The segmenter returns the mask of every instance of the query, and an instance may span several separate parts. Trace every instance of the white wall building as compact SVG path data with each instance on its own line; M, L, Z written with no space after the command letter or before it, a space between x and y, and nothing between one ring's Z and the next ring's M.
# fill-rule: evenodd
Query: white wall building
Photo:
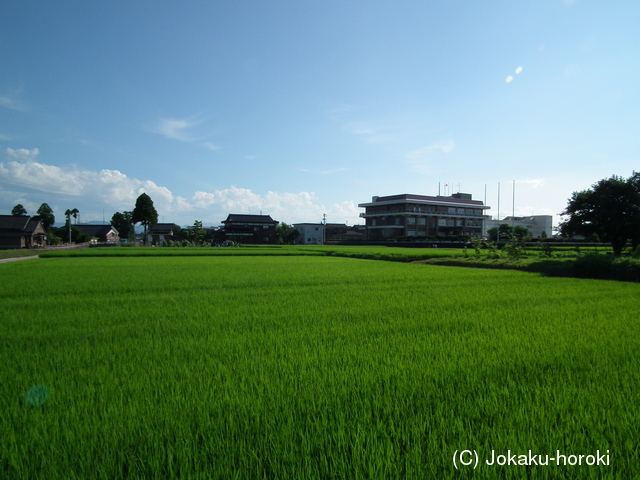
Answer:
M552 216L548 215L531 215L533 216L519 217L514 217L510 216L506 217L502 220L485 220L485 232L494 227L498 227L502 224L506 224L510 226L521 226L526 228L530 233L532 238L539 238L545 235L550 238L553 234L552 227Z
M299 236L296 240L297 243L307 245L323 245L323 224L319 223L301 223L299 224L294 224L293 227L299 232Z

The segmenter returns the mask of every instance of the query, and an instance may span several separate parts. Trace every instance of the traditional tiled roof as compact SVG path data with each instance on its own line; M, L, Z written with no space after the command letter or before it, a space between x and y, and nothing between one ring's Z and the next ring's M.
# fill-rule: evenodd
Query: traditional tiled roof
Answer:
M149 233L153 235L153 234L164 235L171 235L175 229L176 229L177 225L173 223L159 223L154 225L149 228Z
M0 231L7 232L27 232L32 218L28 216L0 215ZM33 228L34 230L40 220L34 219L35 225Z
M111 225L76 225L80 232L88 235L92 237L104 237L108 235L112 229L118 235L118 231Z
M277 224L278 222L272 219L270 215L262 215L240 214L229 214L226 220L222 221L223 224L230 223L262 223Z

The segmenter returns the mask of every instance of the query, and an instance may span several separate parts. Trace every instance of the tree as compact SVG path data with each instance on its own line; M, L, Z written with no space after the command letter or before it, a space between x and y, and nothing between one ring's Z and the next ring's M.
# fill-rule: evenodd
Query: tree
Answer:
M14 216L25 216L27 215L27 211L21 204L17 204L17 205L13 207L11 214Z
M69 243L86 243L90 241L90 237L86 234L82 233L76 225L66 224L65 226L54 230L51 232L58 238L62 238L66 237Z
M50 232L50 228L55 222L55 217L51 208L48 204L44 203L38 208L36 218L40 220L43 226L44 230L48 233Z
M189 241L196 245L202 245L206 236L206 232L203 228L203 225L201 221L196 220L193 226L188 229L187 233L187 237Z
M120 238L125 238L131 240L133 236L134 232L134 225L132 219L133 212L129 211L125 211L124 213L116 212L112 217L111 221L111 225L115 227L119 234Z
M144 228L144 244L147 245L147 236L149 227L157 224L158 214L154 207L152 199L145 193L143 193L137 198L135 207L133 211L132 219L133 223L140 223Z
M567 218L560 223L559 230L564 235L579 235L610 243L615 255L620 255L628 240L630 240L634 249L640 241L640 173L634 172L632 176L627 179L614 175L609 178L598 181L589 189L573 193L566 208L560 215Z
M495 242L499 240L503 241L510 241L514 236L517 241L526 241L530 237L530 233L528 229L520 225L515 226L512 231L512 227L506 223L502 223L499 227L494 227L487 230L487 234L489 238L489 240ZM499 234L499 239L498 238L498 232Z
M296 238L299 234L298 230L294 227L283 222L276 226L276 244L293 244Z
M68 237L68 243L72 243L71 232L71 221L70 223L71 210L67 209L65 212L66 219L65 228L67 229Z

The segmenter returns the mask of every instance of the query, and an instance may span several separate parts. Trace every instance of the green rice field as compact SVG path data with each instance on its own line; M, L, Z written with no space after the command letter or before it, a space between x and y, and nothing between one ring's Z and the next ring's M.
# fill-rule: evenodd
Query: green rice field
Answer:
M552 277L516 271L460 268L315 255L310 247L304 254L270 255L149 256L52 257L0 265L0 442L0 478L14 479L405 479L640 479L640 284ZM547 455L547 465L511 465L529 455ZM504 455L505 465L487 465L493 455Z

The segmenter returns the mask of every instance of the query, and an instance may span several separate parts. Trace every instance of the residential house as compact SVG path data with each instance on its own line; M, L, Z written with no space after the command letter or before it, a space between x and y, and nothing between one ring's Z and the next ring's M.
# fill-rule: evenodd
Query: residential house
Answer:
M243 244L276 244L276 227L279 222L275 221L268 215L234 214L229 214L226 220L222 221L224 228L225 241L231 241Z
M108 244L118 244L120 240L119 233L116 228L108 224L106 225L75 225L81 233L89 236L91 244L105 243Z
M0 215L0 249L13 249L42 247L46 245L46 233L39 219L28 216Z
M151 245L158 246L162 246L163 241L176 241L183 239L178 237L174 234L179 227L175 223L159 223L150 227L148 231L149 241Z
M484 221L489 218L484 212L491 207L484 205L482 201L472 199L472 194L457 193L450 196L428 196L409 194L404 194L388 196L374 196L371 202L364 203L357 205L367 210L359 215L366 220L366 229L367 239L373 241L384 241L393 240L399 237L432 237L439 236L482 235Z

